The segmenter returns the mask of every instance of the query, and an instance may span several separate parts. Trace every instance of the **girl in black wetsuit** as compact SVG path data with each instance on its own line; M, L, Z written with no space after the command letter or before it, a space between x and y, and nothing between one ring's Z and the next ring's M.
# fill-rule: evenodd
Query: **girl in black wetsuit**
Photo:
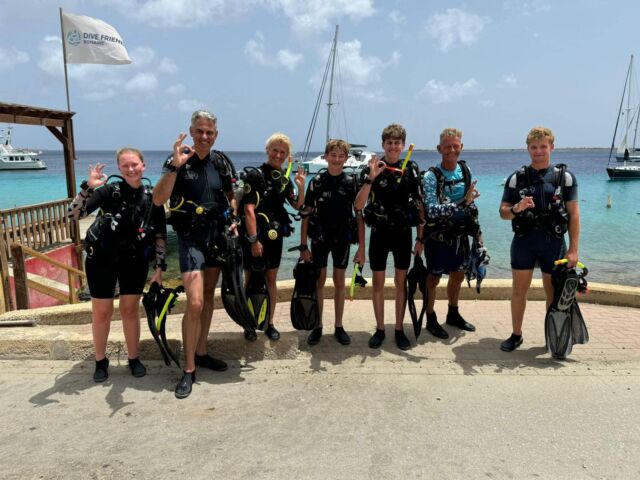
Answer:
M81 190L69 208L69 217L77 219L83 217L100 208L97 219L87 231L85 245L87 256L85 267L92 303L92 329L96 360L94 381L103 383L108 377L108 360L106 356L106 348L112 314L116 283L118 282L120 291L119 306L129 359L128 364L133 377L143 377L146 373L146 369L139 359L140 322L138 312L139 303L147 278L150 260L155 257L155 269L151 281L161 282L162 271L166 269L165 258L166 226L163 208L153 206L150 186L143 184L144 160L141 152L133 148L123 148L115 154L122 181L107 183L107 177L103 172L105 165L100 163L90 167L89 179L81 184Z

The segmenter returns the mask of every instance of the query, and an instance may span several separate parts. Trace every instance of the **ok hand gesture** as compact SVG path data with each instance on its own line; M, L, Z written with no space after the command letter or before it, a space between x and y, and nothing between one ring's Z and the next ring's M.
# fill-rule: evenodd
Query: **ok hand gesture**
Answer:
M179 168L185 164L188 160L190 158L195 154L195 150L191 146L187 145L183 145L183 141L186 139L187 135L186 133L180 133L173 147L173 155L172 164Z
M90 165L89 172L88 185L91 189L95 189L105 184L107 179L107 175L103 171L105 164L98 163L94 165L96 166Z

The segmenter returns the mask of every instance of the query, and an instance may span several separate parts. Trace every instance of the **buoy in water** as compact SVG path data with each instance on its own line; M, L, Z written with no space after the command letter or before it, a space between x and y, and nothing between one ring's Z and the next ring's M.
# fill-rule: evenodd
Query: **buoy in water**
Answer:
M609 193L607 200L606 208L607 206L607 208L611 208L612 206L612 198L610 194Z

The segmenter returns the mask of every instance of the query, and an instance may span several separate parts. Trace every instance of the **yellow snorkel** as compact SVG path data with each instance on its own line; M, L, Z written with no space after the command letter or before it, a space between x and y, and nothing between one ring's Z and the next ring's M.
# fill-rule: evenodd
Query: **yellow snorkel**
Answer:
M288 162L288 164L284 177L286 180L286 182L283 182L281 188L281 192L285 190L286 185L288 185L293 165L292 155L289 155Z
M409 146L407 153L404 160L402 164L401 171L403 175L409 162L414 148L414 144L412 142ZM402 176L401 176L397 179L397 183L400 183Z

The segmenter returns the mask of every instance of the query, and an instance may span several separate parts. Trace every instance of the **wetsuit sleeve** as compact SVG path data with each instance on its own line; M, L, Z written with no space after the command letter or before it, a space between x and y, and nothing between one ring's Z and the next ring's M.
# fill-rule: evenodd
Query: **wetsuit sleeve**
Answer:
M87 203L89 199L93 194L93 189L81 189L76 196L69 206L67 213L67 217L73 219L85 218L88 214L87 209Z
M416 198L422 198L422 191L420 181L420 174L418 165L415 162L411 161L410 164L411 173L412 177L411 178L410 189L412 195Z
M576 177L571 172L567 170L565 173L565 185L563 193L563 197L564 201L578 201L578 185Z
M316 180L317 177L314 177L309 183L309 184L306 191L305 197L304 206L308 207L309 206L313 207L315 203L316 199L316 194L314 184Z
M104 185L99 187L78 205L77 202L82 192L80 192L72 204L69 208L68 215L71 218L83 218L99 208L109 211L111 195L111 187L108 185Z
M370 172L369 166L365 166L361 171L359 175L356 177L357 183L357 189L360 190L364 184L365 180L368 176Z
M160 267L162 268L166 266L166 241L167 237L166 218L163 207L159 206L153 206L152 214L152 218L151 220L154 226L154 243L155 263L155 267Z
M220 163L224 164L229 171L230 175L220 175L222 184L222 188L223 192L228 193L233 191L233 182L236 177L236 170L234 165L230 158L223 152L219 151L215 151L215 153L219 158Z
M169 155L168 157L163 164L162 170L161 173L163 175L169 172L169 166L171 163L173 159L173 155Z
M423 177L424 200L426 215L430 218L446 218L452 216L456 211L463 210L454 203L447 203L441 204L437 195L437 179L435 174L429 170Z
M295 208L295 205L297 201L297 195L296 190L293 182L290 178L289 181L283 193L285 199L291 206Z
M514 205L520 201L518 197L516 186L516 174L515 172L507 178L504 187L503 194L501 202L509 203Z
M153 207L151 220L155 230L156 235L160 234L166 237L167 233L166 222L166 218L163 206L154 206Z

